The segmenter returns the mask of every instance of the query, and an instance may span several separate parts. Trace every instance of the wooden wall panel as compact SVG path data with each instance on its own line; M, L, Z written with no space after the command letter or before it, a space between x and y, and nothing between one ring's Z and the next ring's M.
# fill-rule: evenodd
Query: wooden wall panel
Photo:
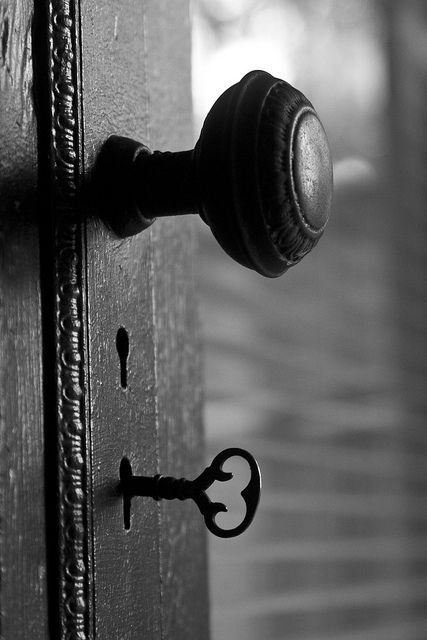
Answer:
M1 97L0 120L0 251L0 463L0 635L4 640L47 639L47 596L45 546L43 416L41 310L38 220L36 191L38 170L36 121L33 101L32 34L33 5L30 1L17 2L2 0L0 4L0 91Z
M1 638L163 638L208 637L205 537L202 521L194 505L160 505L151 500L134 501L131 531L125 531L117 478L121 458L128 455L136 473L153 474L162 470L194 476L203 465L198 349L192 271L194 240L191 224L166 222L138 237L121 242L110 233L96 216L83 223L88 208L81 206L82 185L88 181L96 152L109 133L125 134L150 143L150 128L154 144L171 148L191 143L190 33L187 2L101 1L93 4L53 0L36 6L35 19L31 3L0 2L2 35L0 77L3 101L1 115L1 188L2 296L0 350L2 358L1 441ZM117 330L126 330L129 341L126 389L121 378ZM39 176L42 292L40 287L39 232L35 204ZM42 390L42 311L45 384ZM32 51L36 52L34 92L32 84ZM38 110L38 148L33 100ZM42 436L44 412L47 440ZM46 584L49 579L49 620ZM37 150L42 168L38 174Z
M208 637L205 536L202 521L193 504L158 504L152 500L134 499L131 531L123 531L122 500L117 491L117 476L121 457L128 456L136 474L166 473L195 475L203 466L198 347L195 332L195 306L192 269L194 238L190 223L162 220L137 237L119 240L98 221L89 222L87 235L88 319L93 496L95 627L98 638L123 637L171 638ZM85 161L89 172L95 152L110 133L127 135L157 148L168 149L191 145L190 31L187 1L113 3L107 1L83 7L82 22L85 152ZM128 389L121 388L119 359L115 344L118 328L124 327L129 337Z
M153 501L133 501L131 530L124 530L122 499L117 488L120 461L125 455L131 462L135 473L156 473L158 466L153 291L152 232L124 240L116 239L99 219L88 223L87 238L87 286L90 383L90 425L93 475L93 550L95 635L101 640L113 637L135 637L158 638L161 632L159 549L159 506ZM82 62L84 97L85 162L89 173L95 154L108 135L115 133L146 141L149 123L147 110L148 96L145 31L146 27L145 4L137 0L118 2L106 0L82 7ZM127 331L129 342L127 389L121 387L119 355L116 346L117 331L122 327Z
M201 397L201 350L194 275L195 235L196 220L190 216L185 219L161 219L153 225L156 365L158 400L160 472L178 477L195 478L205 466ZM190 52L191 48L190 20L188 3L184 0L174 1L162 0L155 4L147 3L147 65L150 93L149 110L151 148L163 150L182 150L193 148ZM186 640L190 638L209 638L209 615L207 595L207 557L205 524L193 502L165 502L161 506L161 557L163 633L165 640Z

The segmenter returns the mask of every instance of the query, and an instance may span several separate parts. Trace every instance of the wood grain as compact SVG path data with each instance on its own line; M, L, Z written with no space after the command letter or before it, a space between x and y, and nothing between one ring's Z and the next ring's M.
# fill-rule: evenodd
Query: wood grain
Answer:
M43 420L42 388L40 284L36 198L37 176L37 142L32 90L32 41L31 37L33 2L27 1L18 3L1 0L0 5L1 48L0 53L0 90L2 98L0 113L0 239L1 254L0 269L0 375L1 383L0 406L0 566L1 576L0 599L0 637L5 640L37 639L47 638L47 605L45 545Z
M93 220L87 229L88 323L90 375L90 413L93 473L93 525L94 531L95 623L97 638L169 638L208 637L205 537L199 515L191 504L160 505L151 500L133 500L131 530L124 531L121 498L117 492L118 469L122 456L128 457L136 474L172 473L194 475L202 466L199 377L191 264L194 238L189 224L165 221L136 237L120 241L98 221ZM188 2L145 3L134 0L124 3L106 1L82 8L85 159L88 171L101 142L111 133L127 135L158 148L183 147L190 143L191 118ZM123 326L129 335L128 387L122 388L115 334Z
M159 638L161 633L159 553L159 509L154 501L133 503L131 529L124 530L122 500L118 492L118 471L122 457L129 457L135 473L155 473L158 468L155 372L154 367L154 332L152 243L150 233L124 241L118 240L98 221L94 221L87 229L88 329L90 376L90 419L93 472L93 546L95 634L97 638ZM84 95L85 161L90 168L95 151L110 133L117 133L147 140L147 89L144 46L145 16L144 4L136 0L125 3L106 1L85 5L82 15L82 60ZM121 326L129 335L128 389L121 388L119 355L116 348L116 335Z
M197 220L189 216L183 219L162 219L153 224L156 367L159 437L160 469L177 477L195 478L204 466L204 449L201 404L201 361L193 266ZM192 125L190 46L191 42L188 3L184 0L176 1L162 0L155 4L147 3L147 67L150 90L149 116L150 124L150 143L153 149L168 150L192 149L194 143ZM207 591L207 557L205 525L193 503L165 502L161 504L161 533L162 625L164 640L186 640L190 638L209 639L209 617Z

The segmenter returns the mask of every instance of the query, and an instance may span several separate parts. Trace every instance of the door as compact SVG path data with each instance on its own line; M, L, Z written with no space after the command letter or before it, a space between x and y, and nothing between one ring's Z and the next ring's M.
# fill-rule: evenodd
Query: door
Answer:
M137 237L120 241L103 225L85 194L97 152L110 133L132 136L154 148L175 150L192 144L191 113L189 10L185 0L80 3L76 0L53 0L42 4L2 2L2 88L6 100L1 110L2 156L3 303L2 360L2 513L7 514L2 531L2 638L208 638L206 550L203 522L193 504L134 499L130 530L125 529L122 498L118 486L120 461L127 456L137 474L169 473L193 478L203 467L199 358L192 267L194 235L191 221L164 219Z

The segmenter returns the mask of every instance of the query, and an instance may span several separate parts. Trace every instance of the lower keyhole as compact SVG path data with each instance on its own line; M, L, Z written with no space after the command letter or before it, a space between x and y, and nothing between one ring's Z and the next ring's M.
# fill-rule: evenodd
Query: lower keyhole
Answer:
M116 346L119 358L120 364L120 381L122 389L126 389L128 385L128 379L127 364L129 352L129 339L127 331L124 327L119 327L116 337Z
M129 530L131 527L131 499L128 494L124 490L124 486L128 478L132 476L132 468L129 460L125 456L121 461L119 471L119 475L122 488L123 496L123 512L124 526L125 530Z

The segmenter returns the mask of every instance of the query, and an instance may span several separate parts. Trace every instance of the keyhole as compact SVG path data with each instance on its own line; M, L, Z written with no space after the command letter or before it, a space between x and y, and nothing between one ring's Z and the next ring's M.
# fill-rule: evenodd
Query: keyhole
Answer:
M125 530L129 530L131 527L131 498L124 493L123 496L123 510L124 526ZM131 464L125 456L121 461L120 465L119 474L121 482L126 481L126 479L132 476L132 469Z
M116 346L120 362L120 382L123 389L127 389L127 376L128 378L127 369L127 363L129 352L129 339L127 331L124 327L120 327L117 333L116 340Z

